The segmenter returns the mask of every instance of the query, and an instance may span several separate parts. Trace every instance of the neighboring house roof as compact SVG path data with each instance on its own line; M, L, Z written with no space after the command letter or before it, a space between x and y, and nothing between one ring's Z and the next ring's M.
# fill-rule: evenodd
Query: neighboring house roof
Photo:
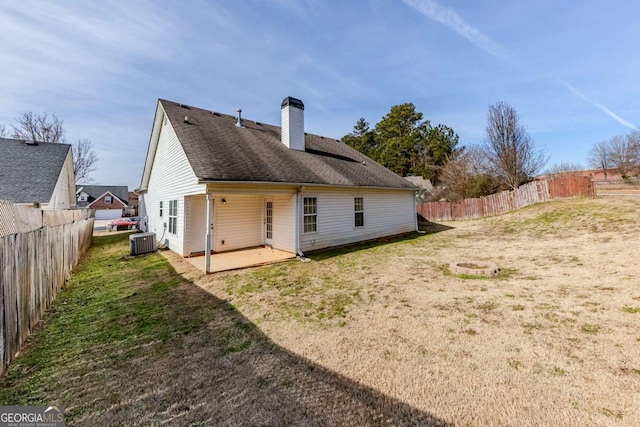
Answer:
M101 204L105 204L104 198L105 200L106 196L112 196L112 199L110 203L112 205L120 204L123 208L128 206L127 202L124 201L120 199L109 191L108 191L103 194L92 201L86 206L89 208L100 209L100 207L95 207L92 205L100 203ZM111 207L108 208L111 209Z
M434 188L430 180L426 179L426 180L421 176L406 176L405 179L418 187L419 187L428 191L429 192L433 192Z
M125 206L128 205L128 186L115 186L93 185L76 185L76 194L84 193L88 195L87 201L82 201L78 200L78 207L87 207L92 203L107 193L109 193L119 199Z
M338 140L305 133L305 151L289 149L281 141L281 131L280 127L242 119L243 128L236 126L237 117L188 106L165 100L159 100L159 108L163 109L181 144L196 176L202 182L247 182L313 184L337 186L356 186L416 190L411 183ZM141 188L146 190L147 184L144 180L149 175L145 174ZM150 160L153 161L154 152L150 152ZM146 168L152 167L147 163Z
M37 142L28 144L21 140L0 138L0 199L12 201L16 203L49 203L59 177L71 148L69 144Z

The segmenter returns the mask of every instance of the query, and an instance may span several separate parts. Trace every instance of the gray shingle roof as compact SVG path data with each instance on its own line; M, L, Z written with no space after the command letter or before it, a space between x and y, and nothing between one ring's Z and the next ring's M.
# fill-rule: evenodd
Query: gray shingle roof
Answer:
M115 186L93 185L76 185L76 194L80 189L89 196L87 201L78 201L78 207L85 207L107 192L109 192L118 198L126 205L128 205L128 186Z
M175 131L196 176L202 181L245 182L266 182L374 187L379 188L416 189L412 184L340 141L316 135L306 134L305 139L306 148L304 152L287 148L281 141L280 127L243 119L243 128L236 127L236 117L188 106L165 100L159 101ZM188 124L184 119L188 115Z
M27 144L21 140L0 138L0 200L10 200L17 203L48 203L51 197L67 156L72 147L68 144L48 143L39 142L35 145Z

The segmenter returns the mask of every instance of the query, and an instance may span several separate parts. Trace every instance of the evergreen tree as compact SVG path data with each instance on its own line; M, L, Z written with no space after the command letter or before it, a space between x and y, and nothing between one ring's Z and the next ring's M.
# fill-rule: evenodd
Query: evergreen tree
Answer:
M441 168L455 151L459 140L458 135L449 127L441 124L432 128L430 121L423 119L423 114L417 111L415 106L411 103L405 103L392 107L388 113L371 129L369 123L363 118L359 119L352 132L342 138L344 142L403 177L409 174L421 175L427 179L437 180Z
M360 118L354 127L352 132L342 138L343 142L371 158L372 154L375 150L374 132L370 129L369 124L364 118Z

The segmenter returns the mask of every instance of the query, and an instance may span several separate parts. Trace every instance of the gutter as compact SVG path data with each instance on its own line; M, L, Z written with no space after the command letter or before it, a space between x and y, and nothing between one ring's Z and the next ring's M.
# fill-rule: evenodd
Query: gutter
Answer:
M205 179L198 179L197 184L219 184L223 185L227 184L236 185L258 185L291 186L303 187L306 186L312 187L341 188L348 189L353 188L357 188L379 190L402 191L409 191L416 192L416 186L408 187L386 187L366 186L354 185L332 184L306 183L282 182L258 181L229 181Z

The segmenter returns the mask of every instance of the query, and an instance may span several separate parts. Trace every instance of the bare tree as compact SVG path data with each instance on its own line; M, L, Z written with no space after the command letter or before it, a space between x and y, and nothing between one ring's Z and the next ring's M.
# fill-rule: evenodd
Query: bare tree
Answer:
M617 135L609 140L610 154L610 158L612 165L616 167L622 176L625 177L637 166L637 157L636 148L630 136Z
M593 145L588 154L587 161L588 165L603 172L605 180L607 179L608 170L612 167L611 154L611 150L609 141L603 140Z
M0 138L5 138L9 135L8 134L7 130L4 124L0 124Z
M62 121L54 114L49 115L46 112L40 115L29 111L24 113L16 119L16 125L13 125L13 138L38 142L59 143L66 143L66 131ZM77 183L87 183L92 181L90 174L96 170L96 165L98 157L90 140L86 139L82 139L72 145L74 169Z
M628 143L632 152L632 160L634 164L635 173L637 174L640 173L640 128L636 128L636 130L632 131L627 137Z
M551 166L545 170L544 174L548 176L553 177L564 175L568 175L575 174L585 169L581 164L577 163L565 162L560 163L556 163Z
M65 143L65 136L66 132L63 125L63 121L53 114L50 116L46 112L41 115L28 111L24 113L16 119L17 125L13 125L14 132L12 136L16 139L20 139L38 142L61 143Z
M631 141L632 144L637 147L640 147L640 128L636 128L636 130L632 131L628 136L628 137Z
M74 171L76 183L81 184L86 184L91 182L94 180L89 175L97 169L95 165L98 159L97 155L95 152L91 141L87 139L83 139L72 145L74 165Z
M516 189L540 171L548 161L548 156L541 150L536 150L533 142L524 126L520 124L520 117L515 108L506 102L501 101L489 107L485 132L486 136L484 141L483 148L489 162L503 183L509 185L512 189Z
M480 147L471 146L461 150L456 150L441 169L440 180L446 185L449 190L447 197L451 200L479 197L491 194L497 186L497 181L491 172L490 166L483 151Z

